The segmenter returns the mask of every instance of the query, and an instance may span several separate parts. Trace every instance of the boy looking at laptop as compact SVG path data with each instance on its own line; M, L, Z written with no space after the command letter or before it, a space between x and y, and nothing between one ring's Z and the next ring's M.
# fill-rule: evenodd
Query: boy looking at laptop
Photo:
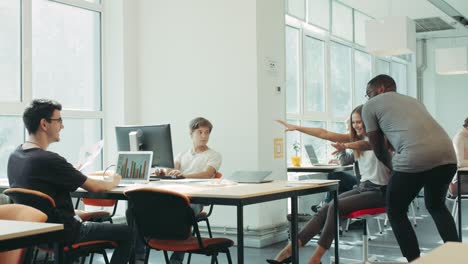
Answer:
M80 187L91 192L101 192L109 190L115 187L121 179L120 175L108 173L106 181L89 178L76 169L61 156L53 152L47 151L48 146L52 143L60 141L60 131L64 128L61 113L62 106L57 102L43 99L32 101L31 105L26 108L23 115L23 120L29 135L28 139L10 155L8 163L8 176L10 187L25 188L40 191L52 197L55 201L57 210L48 215L48 219L56 219L64 225L65 243L69 244L94 240L108 240L115 241L118 245L113 254L110 264L127 263L131 247L131 229L126 225L110 224L90 222L82 222L75 215L73 204L69 193Z
M207 146L213 126L210 121L202 117L198 117L190 121L189 126L189 134L192 140L193 146L187 150L176 155L174 165L175 169L168 169L167 171L161 170L155 172L160 175L179 176L183 176L186 178L213 178L218 171L222 161L222 155ZM175 252L171 255L170 262L172 264L182 263L184 258L184 252ZM201 204L190 204L196 215L200 213L203 207Z
M161 170L155 172L160 175L179 176L183 176L186 178L213 178L220 166L222 161L222 155L207 146L211 132L213 127L210 121L202 117L198 117L190 121L189 128L190 129L189 134L192 140L193 146L187 150L176 155L174 165L174 169L168 169L167 171Z

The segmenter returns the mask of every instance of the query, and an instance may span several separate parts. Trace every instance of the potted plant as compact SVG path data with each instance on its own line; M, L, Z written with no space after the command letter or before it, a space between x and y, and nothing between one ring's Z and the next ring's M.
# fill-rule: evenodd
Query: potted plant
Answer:
M291 159L292 166L296 167L300 167L301 163L301 157L299 156L299 152L301 148L301 146L299 142L297 141L293 143L292 146L295 152L295 156L292 156Z

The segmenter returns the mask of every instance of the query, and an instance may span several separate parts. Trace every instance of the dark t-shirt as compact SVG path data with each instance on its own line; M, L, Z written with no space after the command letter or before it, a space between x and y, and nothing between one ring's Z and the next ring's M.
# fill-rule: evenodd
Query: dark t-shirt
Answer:
M25 188L40 191L49 195L54 199L59 216L55 215L53 216L49 215L48 221L59 222L64 224L66 241L74 241L77 237L80 227L80 223L73 217L75 216L73 204L70 196L70 192L74 191L86 181L87 177L77 170L61 156L53 152L47 151L40 148L33 148L25 150L20 146L9 156L8 167L8 176L10 187L14 187ZM56 221L57 218L62 220Z

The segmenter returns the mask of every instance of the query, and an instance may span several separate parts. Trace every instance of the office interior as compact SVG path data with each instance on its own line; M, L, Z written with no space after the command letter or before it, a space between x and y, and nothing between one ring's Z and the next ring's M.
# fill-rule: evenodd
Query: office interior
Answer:
M33 98L44 97L59 100L64 106L62 140L50 147L73 163L78 161L80 147L104 139L103 154L95 168L100 169L114 163L117 151L114 126L145 124L171 124L173 152L178 153L191 146L188 123L193 117L204 116L214 124L209 146L224 155L220 171L227 176L238 170L272 170L271 179L286 180L289 157L294 153L290 143L298 140L302 143L325 144L294 134L285 135L283 127L273 121L279 119L341 131L345 128L344 123L353 107L365 102L365 83L380 72L395 76L401 92L419 99L452 138L468 115L466 106L468 74L444 75L436 73L435 49L468 46L468 3L463 0L211 0L204 1L120 0L2 0L2 22L6 41L0 43L0 66L2 97L0 101L0 178L6 178L6 166L9 153L24 141L25 133L21 119L23 109ZM272 257L287 239L287 200L281 200L246 207L244 215L245 245L253 250L246 254ZM364 21L389 16L406 16L421 23L422 30L416 33L416 53L402 56L375 56L366 51ZM217 206L210 220L214 234L234 237L236 231L235 208ZM431 240L440 240L431 224L421 223L415 231ZM318 155L323 163L330 158L330 148L325 145ZM432 19L439 25L424 24L423 19ZM301 249L301 258L304 262L308 255ZM275 139L280 139L282 149L278 150ZM439 30L438 26L449 26L451 29ZM422 221L433 221L423 217ZM465 19L455 19L459 15Z

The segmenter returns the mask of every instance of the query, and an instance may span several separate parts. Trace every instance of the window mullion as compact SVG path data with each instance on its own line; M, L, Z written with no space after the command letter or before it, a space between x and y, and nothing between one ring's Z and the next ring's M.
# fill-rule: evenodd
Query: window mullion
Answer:
M21 72L21 91L22 95L21 100L23 106L32 100L32 40L32 0L22 0L21 23L21 43L22 47L21 58L22 63Z

